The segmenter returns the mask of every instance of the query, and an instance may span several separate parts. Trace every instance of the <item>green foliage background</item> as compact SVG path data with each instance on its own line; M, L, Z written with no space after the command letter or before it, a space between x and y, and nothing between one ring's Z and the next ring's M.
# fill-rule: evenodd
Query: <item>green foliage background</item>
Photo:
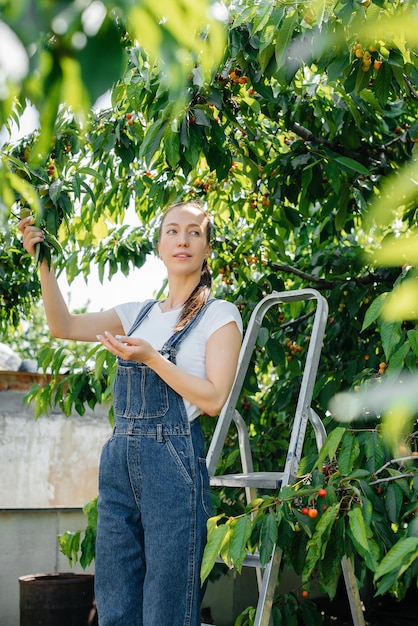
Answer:
M2 21L19 37L23 50L30 51L27 73L18 79L10 75L1 86L0 116L7 129L20 119L27 99L39 109L42 129L16 143L4 144L0 168L2 233L0 239L1 304L0 325L4 338L14 333L16 343L40 296L38 280L31 261L22 251L15 223L22 207L29 207L49 234L50 245L39 251L71 279L97 265L101 278L142 266L151 252L156 222L164 206L181 198L198 198L207 203L217 229L212 265L217 295L237 302L246 324L256 303L270 291L312 286L325 294L331 308L313 403L332 435L336 424L326 412L330 399L340 391L416 371L418 353L416 248L418 95L417 35L418 15L415 2L354 0L292 2L267 0L227 2L228 16L218 19L220 4L209 2L152 3L145 0L94 3L102 9L89 25L87 10L92 3L27 1L0 3ZM381 592L390 591L400 597L417 581L416 466L412 453L417 451L413 411L390 443L382 437L380 419L345 430L326 462L333 471L321 472L313 439L307 439L303 471L310 490L325 484L329 495L324 522L304 520L287 504L313 495L276 495L257 513L251 537L255 546L271 536L259 528L280 529L296 571L302 555L310 555L303 575L306 583L317 569L324 588L331 596L340 571L339 555L332 556L326 547L339 544L354 558L360 582L371 572ZM266 317L238 408L250 425L256 468L271 469L279 464L286 442L310 329L311 315L296 304ZM110 399L114 363L98 348L84 352L85 367L80 371L80 353L49 345L40 353L40 364L53 370L51 385L31 392L37 416L57 401L67 414ZM216 503L227 519L249 514L241 500L218 494ZM237 467L236 437L231 432L222 469ZM109 88L112 108L91 112L91 104ZM135 230L125 223L126 211L133 205L143 227ZM393 548L401 550L391 569L382 565ZM62 364L70 370L66 385L59 383ZM378 500L372 485L383 476L382 491ZM322 547L319 554L311 555L316 539ZM405 454L410 460L385 464Z

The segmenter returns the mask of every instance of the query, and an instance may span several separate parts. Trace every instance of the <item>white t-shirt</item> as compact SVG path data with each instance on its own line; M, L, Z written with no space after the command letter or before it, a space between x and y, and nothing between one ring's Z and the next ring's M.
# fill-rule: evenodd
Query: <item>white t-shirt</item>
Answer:
M230 322L235 322L242 335L243 330L241 316L236 306L230 302L223 300L215 299L206 310L198 322L191 330L182 341L176 357L176 364L185 371L201 378L206 378L205 363L206 345L210 336L219 329ZM180 313L180 309L164 312L156 302L131 336L147 340L155 349L160 350L172 335ZM145 302L130 302L116 306L115 310L119 317L125 332L128 333ZM201 414L201 410L184 399L184 401L188 417L191 421Z

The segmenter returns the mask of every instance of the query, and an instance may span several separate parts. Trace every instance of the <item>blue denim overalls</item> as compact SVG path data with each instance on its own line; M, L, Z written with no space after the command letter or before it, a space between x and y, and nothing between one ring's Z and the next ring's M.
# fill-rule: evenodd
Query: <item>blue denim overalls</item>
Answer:
M99 473L99 517L97 534L95 572L96 596L100 626L200 626L200 604L201 598L200 571L202 556L206 540L206 523L211 514L209 483L204 454L204 440L199 420L189 423L182 398L152 370L142 363L119 360L114 389L115 424L113 434L103 447ZM184 329L173 334L160 352L175 364L180 343L200 319L210 300ZM146 303L127 335L132 334L155 303Z

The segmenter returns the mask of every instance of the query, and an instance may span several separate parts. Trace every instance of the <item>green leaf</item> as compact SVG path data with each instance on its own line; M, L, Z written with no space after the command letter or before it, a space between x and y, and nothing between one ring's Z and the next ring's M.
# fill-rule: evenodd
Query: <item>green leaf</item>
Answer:
M331 431L322 447L316 464L315 465L316 468L321 469L324 462L327 457L331 460L333 459L337 449L343 436L346 431L345 427L336 427Z
M87 527L80 547L81 551L80 564L84 570L87 567L92 563L95 558L96 550L95 552L96 540L96 530L90 527Z
M294 509L293 513L300 527L308 537L312 537L312 531L311 527L310 520L307 516L302 514L301 512L296 509Z
M220 555L224 562L229 568L233 568L234 564L232 560L230 552L231 546L231 539L233 532L233 527L235 523L236 519L231 516L227 521L225 525L227 529L220 551Z
M253 28L253 34L264 29L270 17L270 15L275 5L269 0L261 0L257 3L256 8L257 8L256 15L252 22Z
M32 163L33 167L37 165L41 155L48 154L54 127L56 120L62 94L63 80L63 70L57 55L54 55L51 50L44 49L43 52L43 61L48 69L43 76L44 80L41 86L45 93L48 93L48 98L43 100L40 109L40 124L41 132L31 152Z
M238 572L241 572L242 564L247 555L247 541L251 535L252 527L252 523L250 517L246 515L238 518L233 526L230 543L230 556L233 563Z
M369 170L364 166L360 163L351 158L343 156L335 156L334 159L337 164L341 166L342 170L358 174L369 175Z
M277 70L279 70L283 67L285 63L287 50L290 43L297 20L297 11L293 11L292 13L288 14L282 22L277 35L277 40L275 48L275 55Z
M156 151L160 149L162 137L165 131L167 124L167 120L160 118L148 129L146 133L143 141L141 145L139 156L145 158L146 162L150 164L155 155Z
M79 61L83 79L83 85L89 92L91 103L94 103L98 97L105 93L122 74L125 57L120 41L121 34L117 25L107 17L103 22L99 31L95 36L86 38L86 45L77 51L77 60ZM74 83L67 85L67 89L74 89ZM99 59L106 59L106 62L99 62Z
M392 547L379 564L376 570L374 578L376 580L389 573L393 570L399 570L404 568L407 563L407 567L418 558L418 537L409 537L401 539Z
M265 566L268 562L272 554L274 546L277 542L278 536L278 526L275 514L269 513L264 516L261 526L260 533L260 561L262 566Z
M275 52L275 46L271 44L259 50L258 60L260 64L260 67L263 72L265 71L273 56Z
M218 526L209 534L203 557L200 576L202 585L210 573L219 555L226 537L230 529L226 524Z
M101 174L91 167L85 166L86 167L82 167L78 168L76 175L76 180L79 176L79 174L83 173L88 175L98 180L103 186L104 187L106 187L106 180Z
M306 549L308 538L313 533L308 533L300 531L293 532L292 542L290 546L286 545L286 558L290 560L291 565L296 574L300 575L303 570L306 560ZM298 522L300 517L308 517L301 514L297 516ZM302 529L302 526L299 521L299 525ZM279 537L280 535L280 527L279 529Z
M378 583L377 586L376 596L383 595L392 590L396 591L398 578L398 570L392 570L389 574L385 574Z
M347 475L352 472L354 463L358 456L359 456L360 450L355 434L351 431L347 431L344 436L342 440L340 451L338 458L338 468L342 475Z
M166 137L164 141L165 154L167 162L170 167L175 168L178 164L180 160L180 141L178 133L171 133L169 138Z
M360 95L363 100L364 100L374 108L374 109L380 113L383 113L383 110L379 101L374 92L368 89L363 89ZM376 84L375 82L375 86L376 88Z
M330 537L333 525L337 518L340 508L340 504L336 503L329 507L321 516L317 524L313 535L307 544L306 560L303 572L303 580L308 581L319 559L324 557L328 542L329 537Z
M318 564L320 573L319 582L320 589L327 593L331 600L335 596L342 571L341 561L345 551L345 546L344 519L340 518L333 526L324 557Z
M402 322L388 322L382 321L380 324L380 331L382 342L383 347L386 359L389 361L395 349L398 345L400 341L401 337L401 328Z
M80 541L81 531L69 532L71 531L66 531L66 532L57 536L57 537L61 552L66 556L71 566L72 565L78 562L78 554L80 546Z
M51 246L56 254L61 256L63 255L63 251L61 246L57 239L48 233L44 231L45 242L50 246Z
M312 601L306 600L301 603L298 609L298 614L302 619L302 623L306 626L322 626L323 622L321 615L318 611L316 604Z
M409 341L405 341L400 347L391 354L389 366L386 371L387 374L395 374L400 372L405 366L405 358L410 350L410 346Z
M348 512L349 522L349 526L354 538L358 544L365 552L369 552L369 548L366 529L363 516L362 511L360 507L356 506Z
M374 91L377 99L379 103L383 106L387 103L391 87L392 71L388 63L384 62L381 66L377 74L374 86Z
M363 324L361 330L362 332L372 324L379 316L383 307L385 301L388 295L387 293L383 293L378 296L372 303L366 312Z
M402 505L403 497L402 491L399 486L392 482L388 484L386 495L386 508L390 521L395 524L398 524Z
M49 195L54 204L57 204L57 202L61 194L64 182L63 180L58 178L57 180L56 180L50 185L49 190Z
M409 330L407 333L408 338L411 348L416 356L418 356L418 330L414 329L415 330Z
M264 347L267 343L269 339L270 334L268 329L262 326L259 330L257 338L257 346L261 348L262 347Z
M358 440L361 447L364 447L366 460L365 461L365 467L370 473L374 473L383 465L385 457L385 451L381 436L377 431L366 431L366 432L358 434Z
M98 352L96 356L95 365L95 374L96 378L100 378L102 374L103 370L103 367L107 357L107 351L108 350L104 349Z

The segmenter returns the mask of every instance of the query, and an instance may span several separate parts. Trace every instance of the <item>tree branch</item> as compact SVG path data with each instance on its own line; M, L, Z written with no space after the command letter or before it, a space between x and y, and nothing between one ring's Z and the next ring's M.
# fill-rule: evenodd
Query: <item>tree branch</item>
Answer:
M330 280L315 276L307 273L289 265L273 263L272 268L277 271L296 276L315 286L319 290L333 289L334 287L343 283L353 282L358 285L365 285L375 283L380 283L384 282L384 277L373 273L369 273L365 276L351 277L347 280L346 276L332 280Z
M417 474L414 472L413 472L406 474L402 474L394 476L378 479L369 483L369 485L375 485L377 484L386 482L386 483L406 478L411 478L415 476Z
M411 94L411 95L414 99L418 100L418 92L412 84L411 80L409 78L406 74L403 74L403 77L405 82L408 86L410 90Z
M359 152L354 152L337 143L333 143L321 137L317 137L309 130L296 122L293 122L290 126L290 130L306 141L329 148L332 151L355 160L365 165L366 165L370 158Z
M384 154L389 147L398 142L404 140L403 136L396 137L384 145L370 146L370 151L377 155L374 157L364 152L356 152L350 150L338 143L333 143L321 137L315 136L311 131L295 122L290 125L290 130L306 141L314 144L323 146L338 154L351 158L367 166L372 162L376 162L377 157L379 161L383 158L386 158ZM418 92L414 90L412 84L404 77L411 91L411 95L416 99L418 99Z
M409 455L407 456L397 458L393 458L387 462L377 470L374 473L375 477L376 476L387 468L391 465L403 465L405 461L416 460L418 460L416 456ZM369 484L373 484L375 483L371 483Z

